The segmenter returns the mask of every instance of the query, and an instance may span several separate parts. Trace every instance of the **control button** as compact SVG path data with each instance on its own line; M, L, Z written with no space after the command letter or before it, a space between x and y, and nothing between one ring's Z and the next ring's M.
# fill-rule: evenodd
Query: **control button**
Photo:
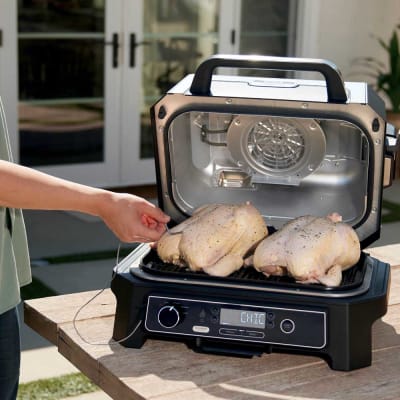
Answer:
M176 326L180 321L180 314L176 307L171 305L166 305L161 308L158 313L158 320L159 324L165 328L171 329L172 328Z
M195 325L192 328L193 332L200 333L209 333L210 330L209 327L205 326Z
M220 328L219 333L222 335L236 335L236 337L239 333L237 329Z
M211 322L214 323L218 323L219 321L219 320L218 316L214 315L211 317Z
M276 326L275 325L274 321L267 321L266 325L267 329L272 329Z
M264 338L265 334L263 332L253 331L246 331L244 336L256 338Z
M199 314L199 321L202 323L204 323L206 318L206 314L207 315L205 310L203 308Z
M266 317L267 315L267 320L271 321L275 319L275 314L272 312L267 312Z
M295 324L292 320L288 319L283 319L280 324L280 328L282 332L288 334L292 333L295 329Z
M219 308L215 306L214 305L211 309L211 313L214 315L219 315Z

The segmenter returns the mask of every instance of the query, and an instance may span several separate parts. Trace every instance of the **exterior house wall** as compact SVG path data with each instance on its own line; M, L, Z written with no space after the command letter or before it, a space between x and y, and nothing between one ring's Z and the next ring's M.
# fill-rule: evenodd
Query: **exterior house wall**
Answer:
M400 0L292 0L299 7L292 7L293 14L298 11L298 22L292 25L297 34L290 35L290 43L295 43L295 50L289 45L289 54L298 57L322 58L330 60L338 66L346 81L363 81L374 82L365 74L360 74L352 64L355 58L360 57L371 56L387 63L387 55L378 42L377 37L387 41L396 25L400 23ZM139 132L140 116L130 111L140 109L140 97L131 96L130 90L122 90L133 83L140 86L141 72L140 68L126 68L126 55L123 73L118 69L112 69L107 85L107 134L113 135L113 140L106 140L107 146L110 156L106 157L110 162L107 166L103 163L104 171L113 175L108 178L113 184L117 184L116 175L125 184L132 181L136 184L148 183L147 171L152 171L153 161L149 158L141 158L137 155L133 157L131 149L140 147L141 139L138 134L132 135L132 126L138 127L135 131ZM0 87L7 115L9 130L15 134L10 136L14 154L18 154L19 145L17 104L18 84L17 24L15 19L9 16L17 16L17 2L10 0L0 0L0 28L3 32L3 44L0 48ZM121 54L128 54L129 32L139 33L138 41L142 40L142 9L137 8L139 4L151 4L130 0L110 1L105 2L109 5L106 20L108 24L107 33L120 32L122 40ZM231 32L234 27L239 38L241 1L221 0L223 8L219 45L223 52L237 52L239 47L231 42ZM82 167L77 164L64 166L53 165L45 172L91 184L104 185L105 173L100 173L97 166L88 163ZM260 30L271 28L266 18L261 18ZM211 23L212 19L206 14L202 18L201 24ZM142 65L143 57L139 51L136 61L137 65ZM111 60L111 47L106 47L107 60ZM311 74L304 74L299 77L322 79ZM215 42L207 42L207 46L214 47ZM251 34L259 35L258 29ZM259 4L253 0L251 4ZM256 14L256 9L250 9ZM138 174L133 176L133 171Z
M382 38L385 42L389 39L393 30L400 22L400 0L304 0L303 7L300 8L300 15L299 28L303 34L299 41L297 48L297 56L329 59L335 63L341 71L345 80L362 81L370 81L366 75L357 73L356 69L352 63L356 57L372 56L387 64L387 55L378 42L376 38Z

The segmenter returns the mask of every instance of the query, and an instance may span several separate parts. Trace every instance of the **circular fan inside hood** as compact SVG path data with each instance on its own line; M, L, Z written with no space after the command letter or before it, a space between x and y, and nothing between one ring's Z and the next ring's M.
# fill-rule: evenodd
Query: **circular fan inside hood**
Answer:
M235 118L229 128L227 136L227 145L233 157L239 165L246 165L258 173L269 176L301 179L313 172L320 164L325 156L326 146L325 136L319 124L314 119L308 119L268 116L255 116L243 115Z
M301 160L304 155L305 147L305 134L295 126L280 118L266 118L255 125L248 134L248 149L254 160L261 166L274 170L286 169L296 165Z

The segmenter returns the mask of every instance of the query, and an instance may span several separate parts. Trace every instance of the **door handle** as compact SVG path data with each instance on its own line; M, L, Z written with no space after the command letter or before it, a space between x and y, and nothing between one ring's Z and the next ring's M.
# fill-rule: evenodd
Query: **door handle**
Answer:
M118 60L119 42L118 33L113 33L111 42L104 42L105 45L111 45L112 47L112 66L113 68L117 68L118 66Z
M135 67L136 61L136 48L141 45L148 45L152 42L146 41L136 42L136 36L135 32L130 34L129 51L129 65L131 68Z

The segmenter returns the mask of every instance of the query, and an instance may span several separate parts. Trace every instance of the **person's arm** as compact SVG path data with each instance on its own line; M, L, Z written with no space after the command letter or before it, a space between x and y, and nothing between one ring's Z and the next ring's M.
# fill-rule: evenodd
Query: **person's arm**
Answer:
M27 209L78 211L100 217L119 239L125 242L144 242L157 241L165 229L165 224L169 221L169 217L158 208L141 197L123 193L118 193L79 184L52 176L14 163L0 160L0 206Z

